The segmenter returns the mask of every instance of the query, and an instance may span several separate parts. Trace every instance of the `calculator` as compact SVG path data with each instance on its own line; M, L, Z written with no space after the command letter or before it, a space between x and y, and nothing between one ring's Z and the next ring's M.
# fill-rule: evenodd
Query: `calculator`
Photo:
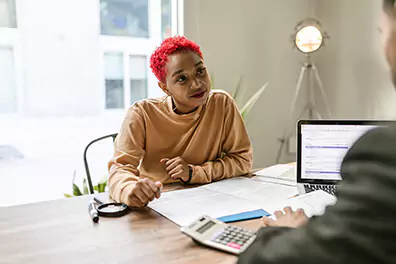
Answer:
M233 254L238 255L244 251L256 238L256 232L255 232L242 228L223 223L222 221L215 219L205 215L201 217L195 221L190 225L181 227L181 232L191 237L197 243Z

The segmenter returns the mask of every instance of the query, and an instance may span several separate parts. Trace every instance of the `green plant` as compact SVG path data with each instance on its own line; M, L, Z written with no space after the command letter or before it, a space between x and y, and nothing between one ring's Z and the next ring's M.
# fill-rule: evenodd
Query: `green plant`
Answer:
M239 112L240 110L241 115L245 122L248 115L253 107L261 96L264 91L267 87L269 83L265 83L259 90L254 93L242 107L239 107ZM242 103L240 98L242 98L245 91L242 87L242 80L243 78L241 77L238 82L236 88L232 94L233 99L235 100L238 106ZM214 82L214 77L211 77L212 82L212 86Z
M69 194L65 193L64 196L68 198L76 196L80 196L89 194L89 191L86 178L83 179L83 181L82 192L81 190L75 182L76 175L76 171L74 171L72 183L72 186L73 194ZM106 174L98 183L98 184L93 186L95 192L96 191L98 193L102 193L106 191L107 181L107 176Z

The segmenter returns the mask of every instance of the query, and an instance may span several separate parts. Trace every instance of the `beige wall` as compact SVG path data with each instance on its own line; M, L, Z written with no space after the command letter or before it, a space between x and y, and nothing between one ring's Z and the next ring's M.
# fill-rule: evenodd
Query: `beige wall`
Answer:
M248 128L254 147L255 161L253 166L260 167L274 164L279 145L278 138L282 137L289 117L288 113L300 68L305 58L293 49L290 37L296 23L308 16L319 17L331 38L325 48L313 56L319 70L334 116L340 118L350 118L387 117L391 114L393 94L390 83L387 79L387 71L379 55L379 33L377 29L381 1L365 0L217 0L185 0L185 35L199 43L203 50L208 68L215 77L215 87L232 92L240 76L243 76L243 86L247 88L246 99L265 82L269 82L269 87L248 118ZM306 94L301 93L298 109L294 114L298 116L306 102ZM294 155L285 153L282 161L294 160ZM323 104L319 99L318 106L322 110Z
M240 77L243 76L243 87L247 89L245 100L265 83L269 81L269 86L249 116L247 122L248 129L254 146L254 166L258 167L265 166L275 163L276 153L279 147L278 138L282 136L294 90L303 57L293 49L293 45L290 40L290 36L295 26L296 22L311 14L310 1L306 0L215 0L185 0L185 35L199 43L202 47L208 68L215 77L215 87L229 91L233 91ZM305 95L301 95L303 105Z
M325 49L320 52L318 59L318 64L325 87L328 94L335 117L342 118L388 118L395 115L396 109L393 105L396 100L396 94L393 90L380 45L378 27L382 1L362 0L319 0L316 11L331 37Z

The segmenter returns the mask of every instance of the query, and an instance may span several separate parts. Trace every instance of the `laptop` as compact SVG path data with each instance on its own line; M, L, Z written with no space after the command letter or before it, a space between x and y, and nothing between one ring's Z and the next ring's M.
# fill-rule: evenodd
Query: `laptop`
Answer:
M299 120L297 124L297 187L300 194L307 193L318 190L324 190L334 196L342 179L340 172L340 167L343 159L347 152L356 141L364 134L370 130L382 126L388 126L395 121L356 120Z

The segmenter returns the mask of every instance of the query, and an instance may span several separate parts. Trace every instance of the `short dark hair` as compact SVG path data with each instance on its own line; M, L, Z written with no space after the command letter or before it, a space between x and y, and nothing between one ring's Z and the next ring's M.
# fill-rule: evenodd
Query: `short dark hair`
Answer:
M390 10L394 7L396 0L383 0L383 6L384 10Z

